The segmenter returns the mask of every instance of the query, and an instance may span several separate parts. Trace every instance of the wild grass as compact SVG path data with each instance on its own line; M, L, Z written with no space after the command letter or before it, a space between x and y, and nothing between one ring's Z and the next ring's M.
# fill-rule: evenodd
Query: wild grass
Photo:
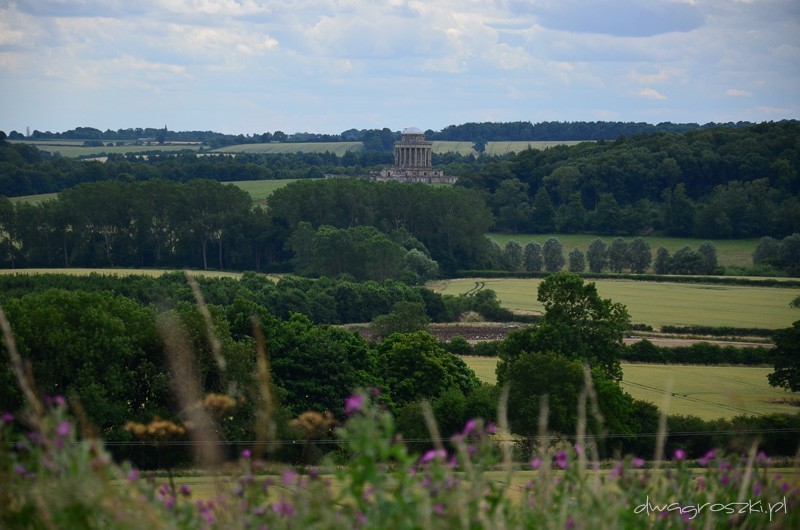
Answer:
M131 465L114 463L85 419L78 399L58 396L42 401L36 393L33 379L16 349L8 321L0 309L0 325L14 375L25 396L27 407L18 416L7 410L0 418L0 523L5 528L179 528L183 529L306 528L512 529L517 528L629 528L636 527L687 528L687 520L700 527L787 528L800 526L800 490L768 468L771 460L753 444L745 456L727 455L713 449L697 461L689 461L683 449L665 456L663 420L653 459L648 463L637 454L614 460L610 472L603 473L596 439L586 434L588 413L602 423L586 369L587 388L578 395L579 417L574 440L556 439L547 430L548 408L546 398L541 404L536 448L528 466L530 480L521 486L518 465L512 461L512 443L506 420L507 393L500 398L497 426L471 419L459 434L442 440L429 405L422 406L433 447L420 457L410 452L396 431L393 418L375 393L358 392L346 399L344 425L336 432L347 464L332 467L336 485L312 467L301 474L286 466L278 477L254 451L244 450L236 463L238 471L231 480L223 477L214 452L213 420L194 403L199 397L189 342L174 321L160 320L159 327L172 367L174 387L180 408L194 410L186 427L196 450L196 462L215 479L210 498L195 498L190 484L145 480ZM262 335L256 331L260 397L253 403L262 416L267 442L273 414L267 358ZM201 311L204 304L200 292L190 278Z
M797 311L789 306L789 302L800 294L800 289L788 288L659 282L603 279L593 280L601 297L609 298L626 306L633 322L648 324L655 327L666 325L699 325L775 329L787 327L797 319ZM481 279L458 278L444 282L440 292L455 295L466 293L478 285L495 291L502 306L512 310L543 311L543 306L537 299L537 291L540 279L493 278Z
M209 151L212 153L235 153L264 154L307 153L319 153L330 152L342 157L347 151L361 151L363 148L363 142L299 142L297 143L274 143L240 144L223 147Z
M660 405L669 392L670 398L669 413L679 415L694 415L706 420L721 418L732 418L738 415L759 415L777 413L800 414L800 407L790 404L793 397L792 393L769 386L766 375L774 370L768 367L639 364L622 363L623 373L622 388L635 398ZM464 360L482 381L496 385L496 368L498 359L493 357L463 356Z

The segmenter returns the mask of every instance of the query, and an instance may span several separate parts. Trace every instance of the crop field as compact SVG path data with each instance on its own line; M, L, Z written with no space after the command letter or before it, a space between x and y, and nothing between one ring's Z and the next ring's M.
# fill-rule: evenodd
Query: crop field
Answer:
M57 153L66 158L88 157L102 153L111 154L123 154L147 152L153 151L172 152L178 152L186 150L199 150L201 144L195 143L188 144L177 143L177 144L129 145L97 146L89 147L83 146L83 141L77 140L73 141L67 140L54 141L18 142L36 146L39 149L53 154Z
M800 294L800 289L788 288L676 283L603 279L594 281L600 296L626 305L633 323L642 323L657 327L665 325L698 325L777 329L790 326L798 317L798 311L789 307L790 301ZM537 301L537 290L541 279L475 279L461 278L437 283L437 289L444 294L460 295L478 287L495 290L502 306L512 310L533 311L543 311L543 306Z
M241 144L228 146L211 151L211 153L238 153L261 154L304 153L319 153L330 152L340 156L344 155L348 151L359 151L363 149L363 144L360 142L304 142L300 143L275 143Z
M55 268L51 269L39 268L31 268L27 269L0 269L0 274L64 274L80 276L85 276L94 273L102 275L115 276L119 277L140 275L145 276L159 277L167 273L176 272L180 271L161 269L129 269L125 268L113 269L103 268L99 269L81 268ZM197 276L239 278L242 276L242 273L219 271L214 271L192 270L191 273Z
M267 180L239 181L227 183L235 185L240 188L249 193L255 203L262 206L266 205L267 198L276 190L300 179L278 179L276 180Z
M8 198L12 203L23 202L34 204L37 204L49 200L56 199L58 194L56 193L47 193L45 194L30 195L24 196L14 197Z
M797 413L800 409L795 405L789 404L793 394L768 386L767 375L773 369L768 367L715 366L641 364L623 363L623 389L637 399L652 402L660 408L664 407L665 398L669 398L667 405L670 414L695 415L704 419L729 418L744 414L757 415L775 413ZM498 358L491 357L463 356L464 360L481 381L496 384L495 370Z
M510 239L520 242L523 246L530 242L535 241L542 245L551 237L557 237L564 247L565 255L572 249L577 247L585 253L593 239L601 238L608 246L616 236L604 236L580 234L508 234L492 233L487 235L503 247ZM747 267L752 265L752 255L758 244L760 239L745 239L741 240L711 240L717 251L718 263L721 266L734 266ZM642 236L650 245L654 260L656 250L660 247L667 249L671 255L681 248L688 246L694 250L707 240L701 239L681 238L654 236ZM633 237L629 236L622 238L629 242Z

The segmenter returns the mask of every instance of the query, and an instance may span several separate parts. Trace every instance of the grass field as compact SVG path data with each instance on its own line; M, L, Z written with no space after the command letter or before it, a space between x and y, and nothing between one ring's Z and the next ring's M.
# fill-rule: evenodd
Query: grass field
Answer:
M729 418L744 414L757 415L773 413L800 413L800 408L788 404L784 401L792 398L793 394L768 386L767 375L773 369L768 367L663 365L623 363L622 388L635 398L654 403L660 408L664 405L665 397L669 396L668 409L670 414L692 414L704 419ZM464 360L481 380L492 384L496 383L495 370L498 358L487 357L465 356Z
M242 144L228 146L210 151L212 153L247 153L260 154L264 153L269 154L294 153L304 152L305 153L317 153L332 152L338 156L342 156L348 151L359 151L363 149L363 144L360 142L309 142L305 143L276 143Z
M40 268L31 268L29 269L0 269L0 274L64 274L80 276L84 276L93 273L112 276L127 276L138 275L159 277L166 273L177 272L173 270L157 269L131 269L121 268L117 269L63 268L50 269ZM198 276L219 277L240 278L242 273L233 272L192 270L192 274Z
M599 295L625 305L629 311L632 323L644 323L656 327L667 325L698 325L777 329L790 326L800 315L787 304L800 293L800 289L700 284L686 284L659 282L620 280L595 280ZM543 307L537 300L538 279L475 279L462 278L437 282L437 287L442 293L456 295L465 293L480 284L496 292L502 306L513 310L542 311Z
M524 245L534 240L542 245L551 237L556 237L563 244L565 255L575 247L581 249L585 254L592 240L600 238L609 246L616 236L610 236L563 234L550 234L546 235L534 234L506 234L492 233L488 236L502 246L511 240L515 240ZM736 266L747 267L752 265L752 255L758 244L760 239L746 239L744 240L711 240L717 250L718 262L719 266ZM642 237L649 243L654 259L656 250L660 247L667 249L671 255L681 248L688 246L695 250L707 240L697 239L651 236ZM625 237L625 241L631 241L633 237Z
M262 206L266 205L267 198L276 190L300 179L278 179L276 180L266 180L244 181L231 182L226 184L233 184L249 193L255 203Z
M57 193L48 193L44 194L31 195L15 197L8 198L12 203L21 202L25 202L29 203L36 204L49 200L56 199L57 197Z
M83 141L59 140L61 141L33 141L17 142L35 146L42 151L46 151L52 154L59 154L64 157L73 158L91 156L103 153L112 154L120 154L137 153L153 151L173 152L177 152L185 150L199 150L201 144L172 144L134 145L91 147L87 147L83 146Z

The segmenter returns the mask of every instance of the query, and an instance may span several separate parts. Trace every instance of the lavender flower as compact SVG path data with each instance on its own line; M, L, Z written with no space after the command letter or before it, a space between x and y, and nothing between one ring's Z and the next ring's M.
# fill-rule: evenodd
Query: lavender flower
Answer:
M353 414L362 410L364 405L364 397L359 394L355 394L348 397L345 401L345 414L350 417Z

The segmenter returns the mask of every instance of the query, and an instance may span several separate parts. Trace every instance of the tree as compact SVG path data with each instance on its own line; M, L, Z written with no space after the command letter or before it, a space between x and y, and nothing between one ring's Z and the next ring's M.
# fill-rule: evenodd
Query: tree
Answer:
M587 251L587 258L590 271L594 273L600 273L605 269L607 262L607 251L605 242L601 239L595 239L590 244Z
M650 246L647 241L640 237L636 237L629 245L629 262L631 270L634 273L641 274L646 272L650 265L652 260L652 256Z
M372 321L371 327L376 338L383 339L394 333L410 333L418 331L427 331L429 322L426 312L425 307L422 303L418 303L407 301L401 301L394 304L390 313L378 316Z
M557 238L551 236L545 243L543 247L543 258L545 269L549 272L555 272L559 271L563 268L565 261L563 253L563 246Z
M795 321L791 327L777 331L773 337L775 345L774 356L775 360L774 371L768 375L768 381L771 386L782 388L795 392L800 391L800 321Z
M570 251L569 256L569 272L583 272L585 269L585 258L583 252L579 248L575 247Z
M544 186L541 186L534 197L531 216L531 230L535 233L545 233L552 232L555 228L555 220L556 212L550 195Z
M669 235L680 236L684 237L690 235L694 227L695 205L687 195L685 187L683 183L679 183L674 190L665 190L663 196L664 200L662 209L663 221L666 230Z
M656 253L656 257L654 265L654 270L656 274L668 274L671 272L670 267L671 259L669 253L667 249L663 247L659 247Z
M559 207L556 219L556 227L560 232L569 233L576 233L584 229L586 215L586 211L583 205L580 193L575 192L570 198L569 201Z
M707 266L706 257L697 251L693 250L690 247L686 246L676 251L670 260L669 271L674 274L689 275L704 274Z
M549 352L566 358L588 363L592 367L598 367L611 381L620 381L621 375L620 356L624 348L622 340L629 323L629 316L624 305L599 297L594 283L586 283L575 273L558 273L548 277L539 285L538 300L544 304L545 312L539 325L512 332L498 347L499 362L497 368L498 384L502 386L507 383L515 369L515 364L525 352Z
M628 244L623 238L615 238L610 245L608 252L608 259L609 267L613 272L620 273L626 268L628 267L629 257Z
M543 251L542 247L539 243L532 241L525 246L524 253L524 258L525 270L531 272L541 272L543 265Z
M524 261L524 253L522 245L518 242L514 240L511 240L506 243L503 253L503 259L506 269L512 271L523 271L525 266Z
M698 247L698 251L704 258L705 264L703 272L706 274L713 274L717 267L717 252L715 246L710 241L706 241Z
M752 256L752 261L754 265L759 264L764 264L775 265L777 262L780 243L772 237L766 236L760 240Z
M431 399L440 395L446 390L453 387L460 389L464 394L468 394L480 384L474 373L461 359L438 346L434 337L425 331L403 334L398 333L391 335L378 346L378 352L383 378L388 388L393 405L398 407L424 399Z

